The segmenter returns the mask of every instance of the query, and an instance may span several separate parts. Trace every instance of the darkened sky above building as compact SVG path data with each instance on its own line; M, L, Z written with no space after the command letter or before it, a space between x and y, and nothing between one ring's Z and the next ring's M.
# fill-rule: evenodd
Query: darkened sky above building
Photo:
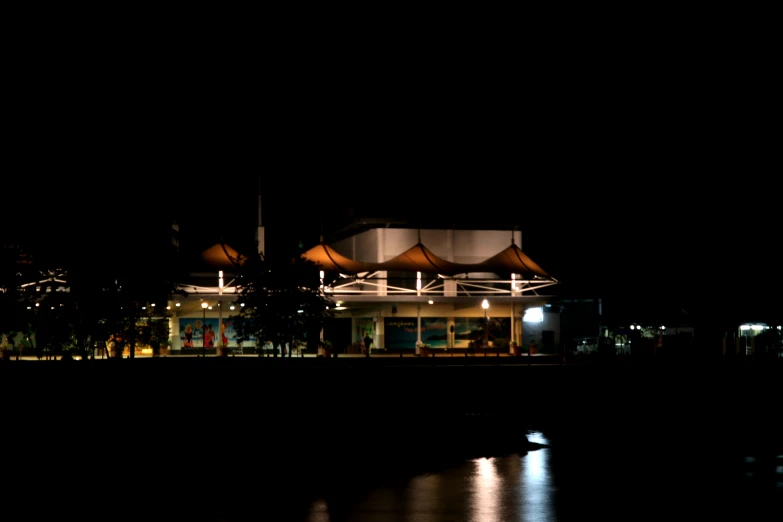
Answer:
M336 239L329 229L352 209L363 216L407 220L413 227L452 223L456 226L490 224L494 228L507 225L510 243L513 228L522 230L522 249L536 262L562 282L562 291L578 297L600 297L655 304L668 302L678 306L730 313L779 312L783 287L778 265L777 208L765 190L736 197L727 189L716 189L704 183L680 185L677 176L644 176L620 182L614 178L539 173L531 183L502 177L480 176L464 182L472 187L451 191L429 178L403 177L390 185L354 187L347 191L338 187L320 194L290 184L262 186L268 254L274 256L274 249L297 249L299 239L304 249L314 246L323 233L327 242ZM248 192L236 200L246 202L223 213L201 214L195 210L190 217L207 238L222 235L228 242L254 238L254 226L239 226L240 216L254 223L256 213L253 180L248 180ZM483 180L491 184L485 192L480 185Z
M582 297L602 297L654 303L668 302L704 310L741 313L752 319L780 315L783 289L780 267L780 203L771 187L744 180L742 189L716 188L718 181L690 181L689 176L636 176L622 181L615 176L580 175L544 171L516 176L465 173L456 178L435 175L421 176L400 174L388 182L370 175L366 184L325 184L323 191L307 189L313 180L297 173L268 174L262 188L268 254L314 246L322 234L330 241L329 227L353 209L368 217L398 218L426 229L428 223L508 225L510 242L513 227L522 230L522 250L561 282L561 293ZM14 220L5 220L4 229L40 238L66 249L113 248L112 256L142 250L148 238L144 228L158 223L169 213L180 222L184 249L200 250L222 239L238 249L254 248L258 189L257 176L221 178L223 183L160 180L135 177L133 187L116 192L120 187L94 186L86 181L61 190L57 187L42 188L36 197L12 204Z
M783 294L780 271L781 195L773 176L779 171L776 142L770 132L769 83L753 78L734 83L698 81L685 65L664 75L632 73L598 76L583 68L579 76L551 75L520 87L488 81L485 87L387 91L313 96L307 89L278 88L273 107L242 105L240 95L203 91L183 95L134 92L134 96L91 98L74 93L73 99L40 96L28 101L21 91L15 105L26 109L10 124L14 171L3 180L3 234L31 236L69 248L97 244L114 246L116 256L144 245L144 224L170 213L180 221L184 239L208 245L222 238L244 248L255 240L257 176L264 178L267 246L291 247L290 238L317 241L326 222L351 207L376 210L380 217L411 219L425 226L432 216L517 225L523 232L522 250L563 283L564 291L585 295L613 295L700 302L713 308L724 305L742 309L764 299L779 310Z

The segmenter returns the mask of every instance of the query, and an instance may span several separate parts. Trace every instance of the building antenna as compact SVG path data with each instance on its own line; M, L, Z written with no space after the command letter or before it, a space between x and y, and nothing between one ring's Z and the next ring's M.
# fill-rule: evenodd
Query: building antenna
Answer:
M259 175L258 180L258 205L256 237L256 241L259 255L260 254L263 258L265 249L265 233L263 223L262 198L261 189L261 178Z

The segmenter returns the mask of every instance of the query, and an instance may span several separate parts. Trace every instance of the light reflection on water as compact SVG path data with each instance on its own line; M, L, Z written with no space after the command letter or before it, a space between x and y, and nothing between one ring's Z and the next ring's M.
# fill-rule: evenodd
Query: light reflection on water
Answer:
M402 483L380 486L363 495L346 513L344 505L340 507L339 520L370 522L402 521L409 522L440 522L453 521L476 522L557 521L554 505L554 487L550 473L548 448L541 448L522 454L513 454L501 457L472 459L435 473L419 474ZM311 504L307 522L337 522L333 509L322 497ZM548 444L546 437L537 431L527 437L532 442Z

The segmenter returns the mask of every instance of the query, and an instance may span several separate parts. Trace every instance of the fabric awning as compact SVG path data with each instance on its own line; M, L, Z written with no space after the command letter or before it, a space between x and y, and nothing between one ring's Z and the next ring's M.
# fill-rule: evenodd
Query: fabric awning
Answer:
M203 261L207 263L211 267L229 270L235 269L248 259L230 246L224 243L217 243L208 249L202 252L201 256Z
M361 273L382 270L382 268L376 268L380 263L359 262L346 257L338 253L332 248L324 243L319 244L303 253L302 257L311 261L318 265L325 271L340 272L340 273L353 275Z
M551 278L551 276L545 271L520 249L516 244L512 244L501 252L475 266L482 266L487 269L484 271L495 273L500 275L509 274L520 274L525 279L531 279L536 276L544 278Z
M380 264L383 270L390 270L413 271L428 273L433 273L452 276L457 274L470 273L472 265L454 263L443 259L437 256L421 243L418 243L401 254Z
M406 271L453 276L472 273L492 273L504 276L511 274L519 274L525 279L541 278L555 280L549 274L513 243L501 252L479 263L456 263L442 259L436 255L420 242L404 252L382 263L358 262L340 254L323 242L302 254L302 256L318 265L325 271L337 272L348 275L377 271Z

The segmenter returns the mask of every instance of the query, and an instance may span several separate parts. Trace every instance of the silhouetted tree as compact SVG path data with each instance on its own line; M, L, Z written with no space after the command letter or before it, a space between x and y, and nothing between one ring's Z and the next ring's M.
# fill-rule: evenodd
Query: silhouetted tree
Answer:
M302 341L317 342L317 336L327 319L334 316L332 310L333 300L321 291L318 266L300 256L285 262L269 262L258 254L246 261L239 270L239 292L236 303L242 305L236 321L238 341L246 341L253 335L260 355L265 344L270 342L275 348L289 345L288 357L292 354L290 348Z

